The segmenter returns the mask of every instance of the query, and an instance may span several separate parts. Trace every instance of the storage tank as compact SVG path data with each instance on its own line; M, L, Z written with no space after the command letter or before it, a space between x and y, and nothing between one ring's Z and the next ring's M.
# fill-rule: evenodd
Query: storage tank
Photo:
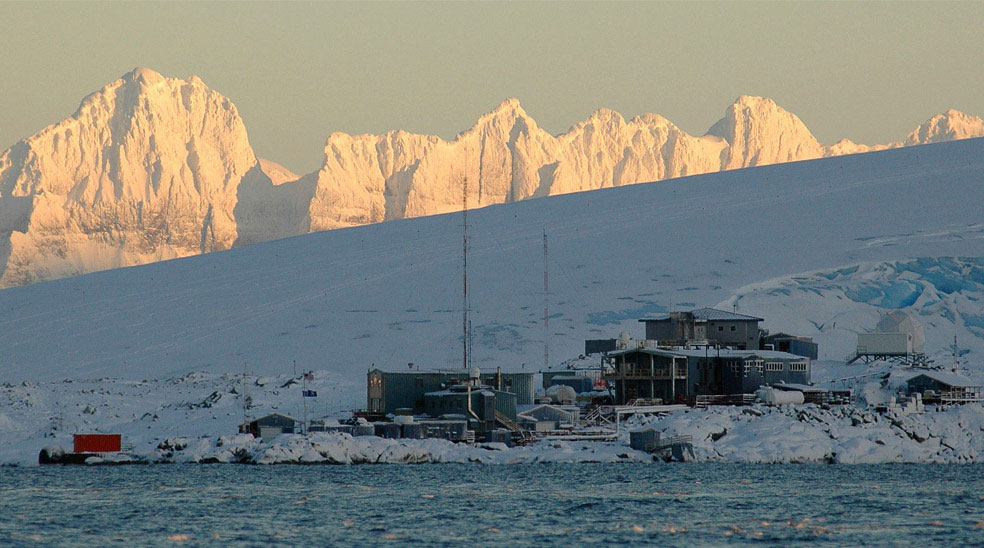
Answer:
M804 403L804 395L802 391L782 390L778 390L771 388L763 388L756 391L756 395L761 402L767 405L799 405Z
M546 389L546 396L554 403L562 404L566 405L575 403L578 395L572 387L564 385L554 385Z

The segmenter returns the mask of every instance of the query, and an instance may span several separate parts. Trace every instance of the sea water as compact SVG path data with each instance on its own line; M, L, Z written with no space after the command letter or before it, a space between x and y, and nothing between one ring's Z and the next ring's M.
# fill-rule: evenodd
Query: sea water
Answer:
M213 546L246 547L305 546L713 546L984 545L984 466L906 465L858 466L684 464L603 464L275 466L216 465L175 465L96 467L0 468L0 546Z

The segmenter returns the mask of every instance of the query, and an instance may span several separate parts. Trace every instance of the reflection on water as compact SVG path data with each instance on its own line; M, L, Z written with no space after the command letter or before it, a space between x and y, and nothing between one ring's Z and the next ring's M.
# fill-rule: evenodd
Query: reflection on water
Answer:
M516 466L454 465L388 466L174 466L0 468L0 546L218 545L231 546L421 545L540 546L656 545L660 546L737 545L809 546L942 544L984 545L984 466L900 465L878 466L786 465L559 465L540 464Z

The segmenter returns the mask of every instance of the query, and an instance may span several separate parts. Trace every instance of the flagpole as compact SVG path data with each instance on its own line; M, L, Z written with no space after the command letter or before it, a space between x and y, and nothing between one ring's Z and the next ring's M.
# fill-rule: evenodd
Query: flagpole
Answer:
M302 375L302 392L303 414L302 433L307 434L307 413L306 406L307 392L306 385L307 377L307 373Z

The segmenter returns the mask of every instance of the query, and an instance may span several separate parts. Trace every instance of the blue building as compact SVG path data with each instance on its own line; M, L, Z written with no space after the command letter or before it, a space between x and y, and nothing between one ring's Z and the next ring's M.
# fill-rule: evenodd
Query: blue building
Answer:
M411 371L389 372L374 368L367 373L367 412L376 415L396 414L397 410L408 410L413 414L423 414L427 412L425 405L425 394L442 391L468 380L469 372L462 370L440 371ZM513 393L518 405L534 404L534 372L503 372L497 369L496 371L480 371L480 382L484 386L495 391Z
M760 348L764 350L774 350L810 358L812 361L818 359L818 345L812 338L796 336L780 332L775 334L770 334L765 330L761 336Z

